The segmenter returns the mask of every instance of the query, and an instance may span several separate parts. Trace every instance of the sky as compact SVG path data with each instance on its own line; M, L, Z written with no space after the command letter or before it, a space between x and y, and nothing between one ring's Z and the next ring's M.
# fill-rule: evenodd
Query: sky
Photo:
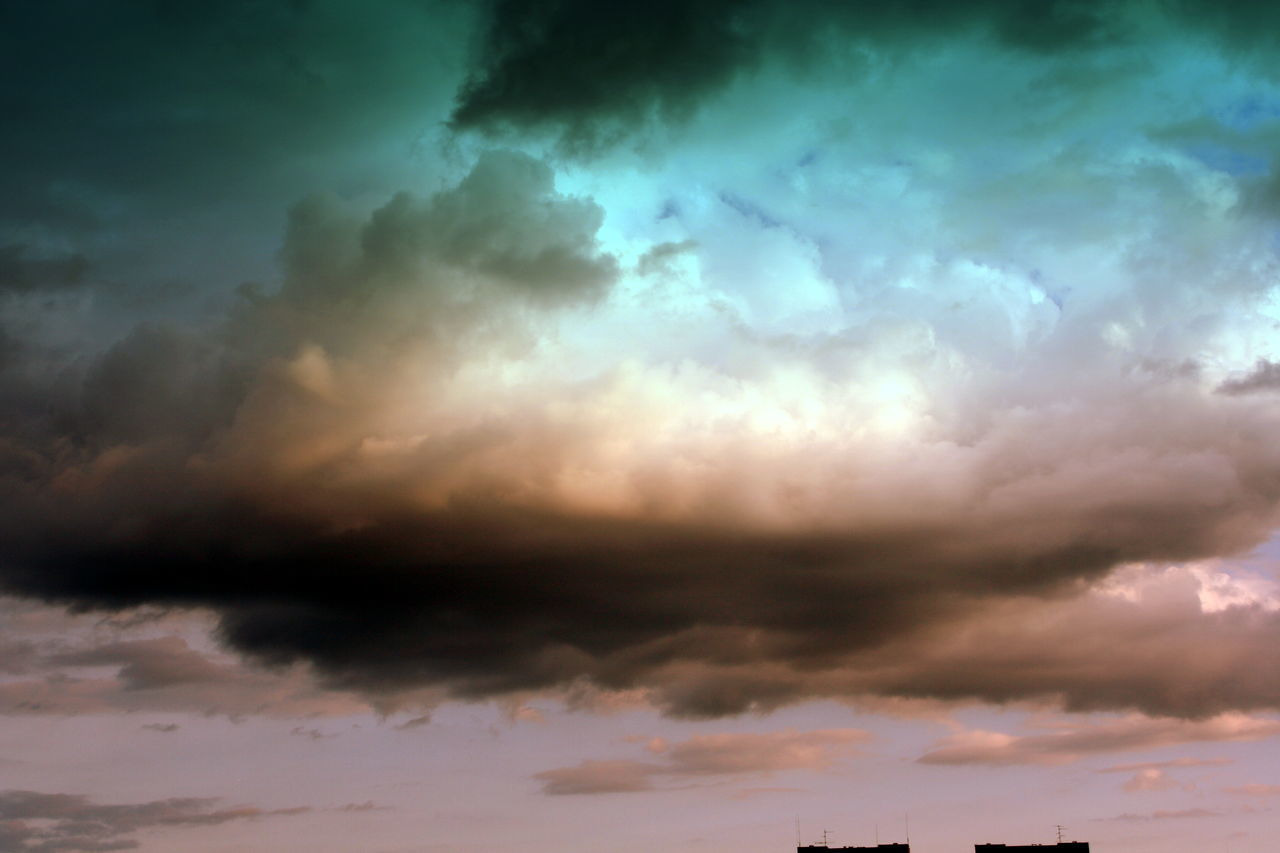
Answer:
M207 4L57 0L0 5L0 774L0 851L511 853L779 853L797 843L911 842L916 853L960 852L979 842L1089 841L1095 853L1266 853L1280 830L1280 50L1280 10L1199 0L661 0L633 6L577 0L231 0Z

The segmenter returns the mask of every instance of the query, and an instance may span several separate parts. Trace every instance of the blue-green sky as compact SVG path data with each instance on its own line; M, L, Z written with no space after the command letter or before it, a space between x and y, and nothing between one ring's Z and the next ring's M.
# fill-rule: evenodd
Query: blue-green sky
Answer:
M837 844L900 839L909 812L915 850L941 853L981 841L1052 841L1058 822L1102 853L1269 851L1277 826L1280 687L1280 286L1280 39L1275 12L1203 2L798 2L719 0L620 7L575 0L351 3L298 0L182 7L153 2L10 4L0 14L0 425L0 850L642 851L776 851L830 829Z

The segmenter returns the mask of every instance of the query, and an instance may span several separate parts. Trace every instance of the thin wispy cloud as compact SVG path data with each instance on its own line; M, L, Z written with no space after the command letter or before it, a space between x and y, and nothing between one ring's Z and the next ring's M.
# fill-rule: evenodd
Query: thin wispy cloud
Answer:
M577 765L542 771L534 776L542 783L542 793L555 795L578 794L627 793L677 789L710 781L719 782L742 777L767 776L775 773L798 770L821 771L856 753L856 745L870 741L869 732L853 729L802 732L784 731L765 734L730 734L702 735L672 744L658 738L649 740L645 749L656 758L649 760L586 760ZM755 793L794 789L752 788Z
M1258 741L1280 735L1280 721L1230 713L1204 721L1134 717L1100 723L1071 725L1060 731L1049 734L1019 736L987 731L962 731L945 739L918 760L922 763L944 765L1050 765L1071 763L1093 755L1153 749L1192 743ZM1131 766L1140 773L1145 771L1155 773L1154 779L1163 779L1162 769L1176 764L1148 764Z
M1280 795L1280 785L1264 783L1250 783L1248 784L1227 787L1225 790L1229 793L1249 796L1266 797Z

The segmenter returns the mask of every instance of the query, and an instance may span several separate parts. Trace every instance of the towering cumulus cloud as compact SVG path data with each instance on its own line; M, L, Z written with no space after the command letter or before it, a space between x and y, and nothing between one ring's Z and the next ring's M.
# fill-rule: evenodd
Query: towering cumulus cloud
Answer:
M0 249L6 330L0 338L0 583L7 592L93 610L152 604L211 609L228 646L266 663L311 662L327 683L382 696L428 686L465 698L551 690L586 701L610 691L636 691L675 716L722 716L817 697L1024 700L1192 717L1280 706L1280 620L1268 596L1244 597L1220 562L1265 543L1280 519L1280 421L1272 154L1280 105L1258 23L1199 4L902 2L799 5L746 0L621 6L567 1L492 3L475 25L473 64L459 74L444 153L468 165L433 193L313 195L291 207L275 285L241 287L230 310L211 322L156 313L93 327L110 345L71 340L55 319L89 311L95 259L35 238ZM620 784L646 788L657 771L643 766ZM574 770L548 788L589 788Z

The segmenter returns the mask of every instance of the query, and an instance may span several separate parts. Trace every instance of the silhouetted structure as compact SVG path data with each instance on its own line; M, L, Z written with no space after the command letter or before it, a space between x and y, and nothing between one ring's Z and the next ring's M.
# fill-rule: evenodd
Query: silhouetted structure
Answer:
M1089 842L1069 841L1052 844L1009 845L1001 844L975 844L975 853L1090 853Z
M832 849L837 853L844 849L846 853L911 853L911 844L878 844L874 847L830 847L826 844L805 844L804 847L796 847L796 853L832 853Z

